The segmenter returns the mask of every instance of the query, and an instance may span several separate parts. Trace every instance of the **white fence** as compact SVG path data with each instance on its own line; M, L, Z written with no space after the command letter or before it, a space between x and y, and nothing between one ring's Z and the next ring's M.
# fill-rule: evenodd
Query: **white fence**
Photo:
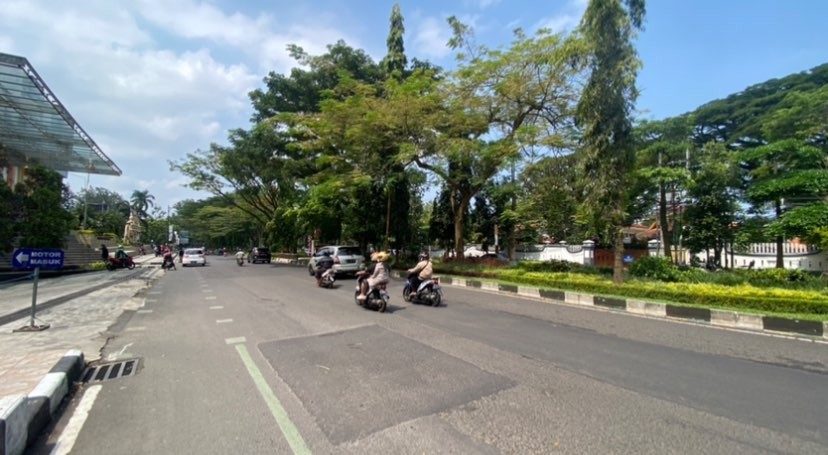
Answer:
M526 250L516 252L516 260L548 261L553 260L565 261L582 264L594 264L594 243L589 240L580 245L569 245L562 243L549 245L541 244L535 245ZM783 245L784 265L785 269L799 269L809 271L828 271L828 251L821 251L817 248L809 245L788 242ZM723 254L723 263L730 267L743 268L763 269L776 267L776 243L759 243L751 245L747 252L734 252L732 265L730 250ZM478 245L473 244L466 247L464 257L476 257L487 253ZM651 255L663 255L658 240L651 240L648 246ZM434 250L431 255L438 257L443 256L444 250ZM685 252L685 262L690 263L689 253ZM701 260L706 258L704 252L697 255ZM710 258L715 254L710 250Z

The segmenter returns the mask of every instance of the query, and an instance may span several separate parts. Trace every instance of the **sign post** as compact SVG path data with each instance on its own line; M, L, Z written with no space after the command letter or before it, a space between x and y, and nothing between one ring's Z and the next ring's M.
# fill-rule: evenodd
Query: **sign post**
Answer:
M33 285L31 311L31 316L29 325L13 331L18 332L41 331L49 328L50 324L36 324L36 316L37 293L40 268L53 269L59 269L63 267L64 257L64 251L59 249L40 249L22 248L14 251L12 255L12 265L14 268L33 269Z

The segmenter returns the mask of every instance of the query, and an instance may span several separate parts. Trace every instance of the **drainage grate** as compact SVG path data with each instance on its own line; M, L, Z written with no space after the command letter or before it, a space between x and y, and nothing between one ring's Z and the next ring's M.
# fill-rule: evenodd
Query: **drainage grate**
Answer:
M140 364L140 359L128 359L115 362L107 363L90 366L86 369L82 376L82 383L97 382L101 382L128 376L132 376L136 374Z

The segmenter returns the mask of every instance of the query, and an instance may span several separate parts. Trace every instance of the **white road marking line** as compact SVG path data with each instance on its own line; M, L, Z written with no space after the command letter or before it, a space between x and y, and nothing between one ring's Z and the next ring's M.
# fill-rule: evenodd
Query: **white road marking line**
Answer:
M139 314L146 314L153 313L154 310L146 309L148 310L137 310L136 312Z
M229 323L233 322L233 319L218 319L220 320L216 320L217 325L218 324Z
M217 305L216 306L212 306L208 308L211 310L217 310L225 308L223 307L225 306Z
M214 292L210 289L205 289L201 291L204 293L210 293Z
M275 394L270 388L261 372L255 364L244 344L238 343L235 347L260 393L263 397L279 427L284 435L294 454L312 454L294 423L290 419L286 411Z
M145 302L148 303L158 302L158 299L146 299Z
M226 344L234 344L243 343L247 342L245 337L235 337L233 338L229 338L225 339Z
M64 455L70 453L79 434L99 393L103 385L93 385L87 389L69 421L66 427L61 434L51 452L50 455Z
M142 326L138 326L136 327L129 327L124 330L126 332L132 332L145 331L146 329L146 327Z
M205 296L205 300L216 300L217 297L215 296Z

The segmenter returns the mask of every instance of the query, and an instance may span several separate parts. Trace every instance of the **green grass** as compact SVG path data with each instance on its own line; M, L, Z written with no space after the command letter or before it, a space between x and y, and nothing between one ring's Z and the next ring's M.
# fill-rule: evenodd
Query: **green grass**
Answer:
M816 279L803 283L788 283L783 287L761 281L762 286L747 284L743 278L747 276L743 271L736 271L732 277L719 276L702 282L666 282L628 277L622 286L614 285L606 270L573 266L573 271L563 272L544 272L542 267L530 264L511 267L494 267L488 264L466 263L436 264L435 273L461 276L467 278L562 291L578 292L608 297L640 300L646 302L729 311L814 321L828 321L828 292L824 280ZM554 265L548 267L559 268Z

